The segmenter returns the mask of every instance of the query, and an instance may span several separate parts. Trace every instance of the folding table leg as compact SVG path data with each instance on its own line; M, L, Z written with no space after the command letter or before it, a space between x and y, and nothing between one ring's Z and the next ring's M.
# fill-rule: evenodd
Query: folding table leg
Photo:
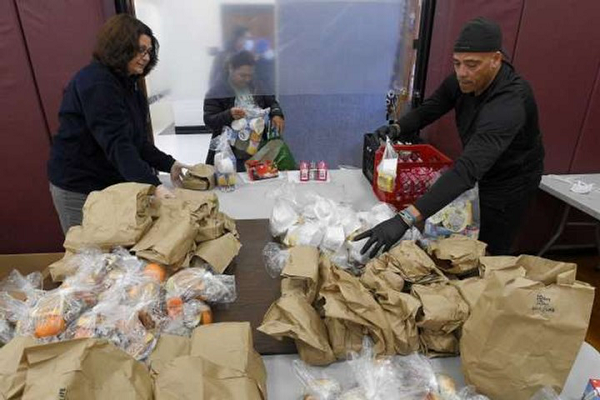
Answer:
M539 258L544 255L554 244L562 234L566 225L568 217L570 211L571 205L565 204L564 210L558 227L555 233L546 244L538 253Z

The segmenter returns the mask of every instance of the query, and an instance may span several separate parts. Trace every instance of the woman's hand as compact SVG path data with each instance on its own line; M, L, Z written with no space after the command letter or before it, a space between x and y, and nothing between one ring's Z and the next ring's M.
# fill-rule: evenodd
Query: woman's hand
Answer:
M230 110L232 117L236 120L243 118L246 116L245 110L239 107L234 107L230 109Z
M271 120L272 123L278 131L279 135L282 135L285 127L285 121L282 117L278 116L274 116Z
M183 169L190 169L191 167L189 166L176 161L171 168L170 175L171 181L174 187L181 187L182 185L183 173Z

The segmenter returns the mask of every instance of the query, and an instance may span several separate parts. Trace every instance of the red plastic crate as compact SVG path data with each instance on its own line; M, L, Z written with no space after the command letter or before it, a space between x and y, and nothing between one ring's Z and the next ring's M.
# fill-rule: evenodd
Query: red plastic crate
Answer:
M401 209L411 204L428 190L433 182L430 177L437 172L440 173L449 168L453 164L452 160L431 145L394 145L395 150L399 153L399 158L397 166L397 172L394 191L390 193L380 190L377 184L378 180L378 173L377 168L382 158L385 147L383 144L377 151L375 155L373 178L372 184L373 190L378 199L392 205L398 209Z

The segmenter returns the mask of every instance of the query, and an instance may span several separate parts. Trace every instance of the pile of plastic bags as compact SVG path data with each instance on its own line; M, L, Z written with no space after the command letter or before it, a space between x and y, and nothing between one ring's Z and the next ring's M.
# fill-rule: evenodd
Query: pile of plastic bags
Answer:
M485 396L477 394L473 387L466 387L458 390L455 383L450 377L436 373L428 359L422 355L414 354L403 357L375 357L372 342L365 336L360 354L351 352L346 362L350 368L351 373L344 382L334 379L323 370L318 372L301 361L294 361L294 369L297 376L304 388L303 400L481 400L490 400Z
M70 262L78 264L77 272L69 277L56 289L45 291L41 289L41 276L38 272L25 277L14 270L0 285L0 341L7 343L15 336L31 336L44 343L80 338L105 338L138 360L144 360L152 351L159 336L163 333L188 336L196 326L212 323L211 304L232 302L236 299L235 280L234 276L214 274L208 265L180 270L167 279L167 270L157 264L146 262L132 255L124 248L117 248L111 254L89 249L76 254Z

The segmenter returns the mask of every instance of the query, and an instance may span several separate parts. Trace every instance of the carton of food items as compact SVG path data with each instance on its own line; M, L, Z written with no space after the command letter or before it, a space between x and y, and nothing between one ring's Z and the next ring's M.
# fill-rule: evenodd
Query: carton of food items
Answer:
M269 160L264 161L250 160L245 163L246 168L249 178L253 181L275 178L279 176L279 172L276 164Z

